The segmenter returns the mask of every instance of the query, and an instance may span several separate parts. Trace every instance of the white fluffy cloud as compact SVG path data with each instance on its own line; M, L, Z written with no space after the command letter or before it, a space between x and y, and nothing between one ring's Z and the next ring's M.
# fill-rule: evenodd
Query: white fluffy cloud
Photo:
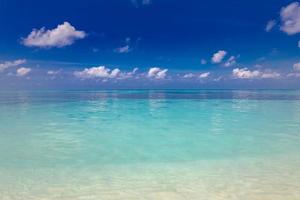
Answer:
M199 76L200 79L204 79L209 77L210 73L211 72L204 72L206 73L201 73Z
M99 66L97 67L86 68L82 71L78 71L74 72L74 75L80 78L110 78L114 76L118 73L118 69L114 69L113 71L115 72L112 74L110 69L105 67L106 66Z
M164 79L166 76L166 72L167 74L168 69L161 69L158 67L152 67L154 68L150 68L148 72L148 77L153 78L160 79Z
M269 32L273 29L277 22L275 21L277 20L271 20L269 21L268 22L265 28L266 33L267 32Z
M280 14L281 21L281 25L280 29L286 33L290 35L295 34L300 32L300 6L299 2L294 2L282 8Z
M279 78L280 76L280 74L276 72L271 71L267 71L263 72L258 70L252 70L252 71L246 68L235 68L234 70L233 68L232 74L234 78L243 79L251 79L260 78L264 79Z
M299 71L300 71L300 61L299 63L295 63L293 66L294 70Z
M48 48L55 47L62 47L67 46L73 44L75 40L79 39L83 39L86 35L87 34L83 31L79 31L74 28L70 23L66 22L62 24L58 25L55 29L49 30L45 30L45 28L44 27L38 30L36 29L32 30L32 31L27 37L22 39L22 42L25 46L32 47Z
M96 78L105 78L103 79L112 78L110 79L114 78L123 79L132 77L136 72L138 69L139 68L134 68L133 71L129 72L121 72L121 70L117 68L116 68L112 70L104 66L99 66L97 67L86 68L82 71L75 71L74 74L76 77L85 79Z
M17 76L24 76L28 74L31 70L30 68L20 67L22 68L18 68L17 71Z
M215 64L222 62L222 61L226 55L227 53L227 52L223 50L219 50L218 52L214 53L212 59L211 58L212 62L213 63L217 63Z
M27 61L24 59L20 59L12 61L8 61L1 63L0 64L0 72L3 71L8 68L17 66L25 63Z

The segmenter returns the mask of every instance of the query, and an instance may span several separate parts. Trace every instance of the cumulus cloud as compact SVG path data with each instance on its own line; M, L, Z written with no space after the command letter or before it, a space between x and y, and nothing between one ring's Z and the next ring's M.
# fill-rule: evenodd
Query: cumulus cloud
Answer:
M114 51L118 53L127 53L131 51L129 50L131 50L129 45L126 45L115 49Z
M19 60L10 61L6 61L2 63L0 63L0 72L3 71L8 68L17 66L25 63L27 61L24 59L17 59Z
M216 64L222 62L222 61L226 55L227 53L227 52L223 50L220 50L214 54L213 55L213 56L211 60L213 61L211 62Z
M200 79L204 79L209 77L210 73L211 72L204 72L206 73L201 73L199 76Z
M154 68L150 68L148 72L148 77L158 79L164 79L166 76L168 69L161 69L158 67L152 67Z
M49 30L45 30L45 27L44 27L40 29L33 29L31 33L25 38L22 39L22 44L29 47L51 48L52 47L62 47L67 46L73 44L75 40L79 39L83 39L86 35L87 34L83 31L79 31L74 28L69 22L65 22L62 24L58 25L55 29Z
M104 66L99 66L97 67L86 68L82 71L75 71L74 74L76 77L84 79L99 78L105 78L103 79L112 78L110 79L114 78L123 79L132 77L136 72L138 69L139 68L134 68L133 71L129 72L121 72L121 70L117 68L116 68L112 70Z
M252 70L252 71L247 68L235 68L234 70L233 68L232 74L234 78L243 79L252 79L259 78L266 79L275 78L279 78L280 76L280 74L276 72L271 71L267 71L263 72L258 70Z
M300 6L299 2L294 2L282 8L280 13L281 23L280 29L284 32L290 35L292 35L300 32Z
M295 63L293 66L294 70L299 71L300 71L300 61L299 63Z
M269 32L273 29L277 22L275 21L277 20L272 20L268 21L266 26L265 29L266 32Z
M96 67L86 68L82 71L78 71L74 72L74 75L80 78L110 78L111 76L111 70L108 68L104 66L100 66Z
M17 71L17 76L25 76L32 70L30 68L20 67L22 68L18 68Z
M236 57L235 56L231 56L225 63L224 65L225 67L229 67L235 65L236 63Z

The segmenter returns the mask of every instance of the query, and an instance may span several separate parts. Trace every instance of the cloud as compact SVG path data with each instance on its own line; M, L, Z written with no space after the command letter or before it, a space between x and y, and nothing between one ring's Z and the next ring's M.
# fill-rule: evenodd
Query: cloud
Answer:
M114 78L121 79L130 78L135 74L138 69L139 68L134 68L133 71L129 72L121 72L121 70L117 68L116 68L112 70L104 66L100 66L96 67L86 68L82 71L75 71L74 74L76 77L84 79L101 78L107 79L108 78L112 79Z
M158 67L152 67L154 68L150 68L148 72L148 77L158 79L164 79L166 76L166 72L167 74L168 69L161 69Z
M300 32L300 6L299 2L293 2L287 6L282 8L280 12L281 24L280 29L284 32L290 35L292 35Z
M211 60L213 61L211 62L216 64L222 62L222 61L226 55L227 53L227 52L223 50L220 50L214 54L213 55L213 56Z
M100 66L96 67L86 68L82 71L78 71L74 72L74 75L80 78L110 78L111 76L110 71L111 71L110 69L105 67L106 66Z
M24 76L28 74L31 70L30 68L20 67L22 68L18 68L17 71L17 76Z
M260 72L257 70L251 71L246 68L236 68L234 69L233 69L232 73L235 78L246 79L256 78L260 76Z
M204 72L206 73L201 73L199 76L200 79L204 79L209 77L210 73L211 72Z
M291 73L287 74L287 77L298 78L300 78L300 73Z
M236 57L235 56L231 56L225 63L224 65L225 67L229 67L236 64Z
M192 78L197 77L201 79L204 79L209 77L210 73L211 72L206 72L204 73L200 73L199 75L192 73L188 73L183 75L183 78L188 79Z
M265 29L266 32L269 32L273 29L277 22L275 21L277 20L272 20L268 21L266 26Z
M265 79L263 78L267 79L280 78L281 75L277 72L268 71L270 72L266 71L268 72L264 72L261 74L261 78L262 78Z
M233 68L232 74L234 78L243 79L251 79L260 78L264 79L275 78L279 78L280 76L280 74L276 72L268 71L263 72L258 70L252 70L254 71L249 70L246 68L235 68L234 70Z
M51 70L47 71L47 74L51 76L53 76L57 75L62 72L62 69L58 69L60 70Z
M115 49L114 51L118 53L127 53L131 51L130 47L128 46L130 45L126 45L122 47L120 47Z
M300 71L300 61L299 63L295 63L293 66L294 70L299 71Z
M195 74L191 73L186 73L188 74L184 74L183 78L187 78L186 79L195 77Z
M207 64L207 61L205 59L201 59L201 64L203 65Z
M298 42L298 46L300 49L300 39Z
M79 31L74 28L70 23L66 22L62 24L58 25L55 29L49 30L45 30L45 28L44 27L38 30L37 29L33 29L31 33L25 38L22 39L22 44L29 47L51 48L54 47L62 47L67 46L73 44L75 40L79 39L83 39L86 35L87 34L83 31Z
M0 63L0 72L1 72L8 68L13 67L26 63L26 60L24 59L20 59L12 61L7 61L3 63Z

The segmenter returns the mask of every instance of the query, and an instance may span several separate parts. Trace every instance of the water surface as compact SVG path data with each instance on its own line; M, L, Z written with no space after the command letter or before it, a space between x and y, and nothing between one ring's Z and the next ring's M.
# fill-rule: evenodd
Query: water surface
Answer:
M250 90L246 91L230 90L112 90L108 91L40 91L0 92L0 200L40 200L111 199L118 200L147 199L228 200L273 200L300 199L300 91L270 90Z

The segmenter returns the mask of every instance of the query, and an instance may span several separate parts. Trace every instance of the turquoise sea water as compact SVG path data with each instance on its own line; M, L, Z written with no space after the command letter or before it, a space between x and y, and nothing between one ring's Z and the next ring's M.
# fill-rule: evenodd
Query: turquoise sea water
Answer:
M211 200L295 200L300 199L300 91L278 91L199 90L125 90L121 91L66 91L0 92L0 200L130 200L137 199L158 200L162 199Z

